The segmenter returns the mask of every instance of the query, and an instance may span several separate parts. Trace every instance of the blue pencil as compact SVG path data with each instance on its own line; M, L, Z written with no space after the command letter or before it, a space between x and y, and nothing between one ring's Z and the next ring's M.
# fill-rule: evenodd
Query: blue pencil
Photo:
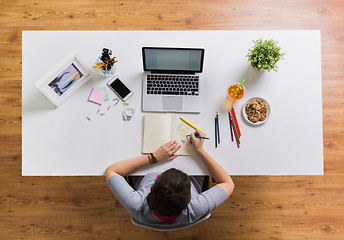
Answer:
M210 140L209 139L208 137L196 136L195 137L197 138ZM190 137L190 135L186 135L189 137Z

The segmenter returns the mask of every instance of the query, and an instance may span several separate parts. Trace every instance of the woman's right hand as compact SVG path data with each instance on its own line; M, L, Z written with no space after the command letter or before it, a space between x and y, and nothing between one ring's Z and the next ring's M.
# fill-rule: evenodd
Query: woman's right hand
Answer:
M194 133L190 134L190 140L191 144L195 147L196 151L199 152L204 149L203 148L204 139L194 137L196 136L200 136L205 137L204 133L203 135L199 130L196 130Z

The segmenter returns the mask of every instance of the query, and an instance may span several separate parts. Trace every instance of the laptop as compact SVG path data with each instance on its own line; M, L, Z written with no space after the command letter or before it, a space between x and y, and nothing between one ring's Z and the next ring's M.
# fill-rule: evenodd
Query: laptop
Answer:
M201 110L201 104L200 99L201 74L203 70L204 49L196 48L177 48L143 47L142 50L144 72L143 77L142 110L150 112L180 112L199 113Z

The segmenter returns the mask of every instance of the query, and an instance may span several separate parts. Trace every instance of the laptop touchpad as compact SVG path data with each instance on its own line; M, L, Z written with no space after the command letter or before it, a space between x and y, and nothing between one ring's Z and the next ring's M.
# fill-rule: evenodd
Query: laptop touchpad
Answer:
M174 97L164 96L163 99L162 104L163 110L182 110L183 100L183 98L181 97Z

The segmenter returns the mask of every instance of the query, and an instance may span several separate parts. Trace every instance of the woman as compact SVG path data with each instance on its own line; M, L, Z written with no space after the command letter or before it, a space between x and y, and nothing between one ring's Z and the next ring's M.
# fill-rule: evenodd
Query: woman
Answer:
M165 224L172 226L190 225L209 213L226 200L230 195L234 188L234 184L232 180L225 170L203 149L204 140L194 136L205 136L198 130L190 136L190 140L200 158L204 163L211 175L217 183L213 188L201 193L202 177L190 177L181 171L173 168L166 171L161 174L157 173L150 173L143 177L135 178L134 184L135 190L130 186L123 177L144 166L158 162L171 161L177 157L176 152L182 147L175 141L167 142L153 153L132 158L119 162L113 164L106 169L106 178L109 186L116 197L136 221L155 227L161 226Z

